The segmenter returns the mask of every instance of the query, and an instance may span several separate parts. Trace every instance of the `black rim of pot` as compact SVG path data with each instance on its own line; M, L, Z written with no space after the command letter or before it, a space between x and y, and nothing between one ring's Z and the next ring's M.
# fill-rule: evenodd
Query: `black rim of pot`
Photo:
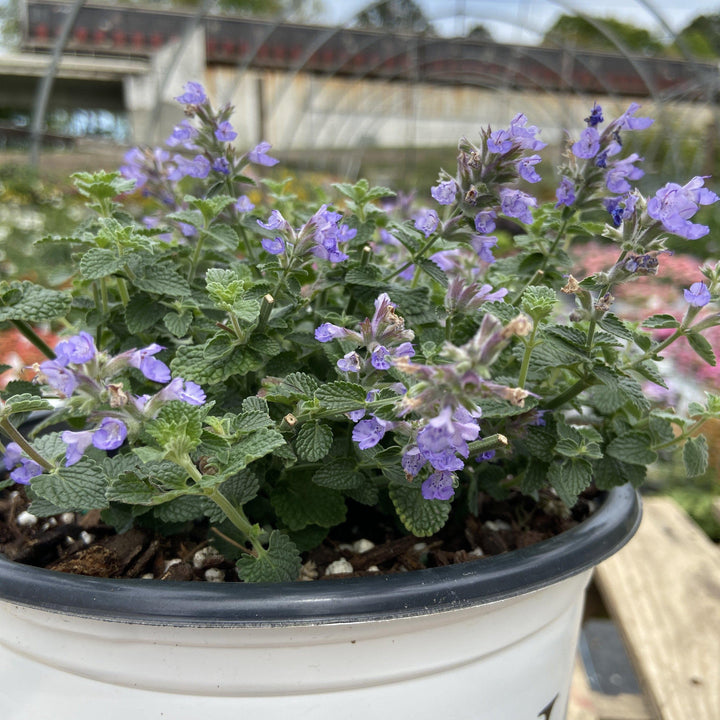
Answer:
M396 618L448 611L509 598L545 587L590 569L620 549L633 535L641 519L640 495L628 485L610 490L597 510L585 521L562 534L520 550L454 565L404 573L324 581L269 584L163 582L144 580L94 578L67 574L12 562L0 555L0 597L8 602L53 612L98 619L142 624L220 627L238 627L325 624Z

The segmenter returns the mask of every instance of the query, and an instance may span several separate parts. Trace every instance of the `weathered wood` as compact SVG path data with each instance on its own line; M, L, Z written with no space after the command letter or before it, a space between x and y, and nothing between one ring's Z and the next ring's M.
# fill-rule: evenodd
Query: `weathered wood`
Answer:
M601 720L595 711L595 705L593 701L592 694L584 667L580 658L577 657L573 671L572 684L570 690L566 720Z
M596 582L609 611L619 626L654 716L659 720L718 720L720 716L720 551L674 501L664 498L645 499L643 521L635 538L620 552L600 565L596 573Z

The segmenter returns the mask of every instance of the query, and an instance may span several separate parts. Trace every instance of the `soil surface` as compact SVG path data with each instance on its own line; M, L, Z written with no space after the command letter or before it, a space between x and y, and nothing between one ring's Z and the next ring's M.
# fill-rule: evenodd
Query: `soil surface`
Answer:
M560 533L579 523L593 511L595 493L587 492L569 513L557 499L548 496L539 504L519 494L498 502L487 496L480 497L478 517L470 515L462 526L449 526L433 537L401 536L371 509L364 506L350 508L346 522L332 531L331 536L318 548L304 554L300 580L326 579L405 571L459 563L522 548ZM224 557L211 543L220 536L204 525L190 526L186 532L168 537L160 537L145 529L135 528L121 534L102 522L99 512L67 513L49 518L36 518L27 512L28 501L21 485L0 492L0 552L13 561L63 572L99 577L196 581L239 582L234 562Z

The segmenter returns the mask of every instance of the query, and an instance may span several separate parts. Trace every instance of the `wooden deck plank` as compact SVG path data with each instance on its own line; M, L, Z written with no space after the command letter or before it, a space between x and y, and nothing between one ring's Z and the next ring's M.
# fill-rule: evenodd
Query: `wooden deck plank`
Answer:
M595 707L592 696L592 693L581 658L577 657L573 671L572 682L569 697L566 720L601 720L595 711Z
M608 609L619 626L651 709L658 720L720 720L720 551L672 500L664 498L645 499L643 521L635 538L621 551L598 567L595 579Z

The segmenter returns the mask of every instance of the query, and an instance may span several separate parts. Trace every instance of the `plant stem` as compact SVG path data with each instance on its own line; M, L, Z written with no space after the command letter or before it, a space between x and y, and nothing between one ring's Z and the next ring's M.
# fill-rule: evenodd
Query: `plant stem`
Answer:
M592 384L586 377L582 377L564 391L546 402L541 404L542 409L550 410L558 408L585 390Z
M687 439L691 436L704 425L708 418L701 418L691 425L687 430L683 430L681 434L675 437L671 440L665 442L659 445L653 446L653 450L661 450Z
M28 456L46 470L50 471L54 466L35 450L25 438L12 424L8 418L4 418L0 423L0 427L13 441L17 443Z
M257 538L255 529L249 521L242 510L234 505L221 493L216 486L206 493L209 498L218 505L235 527L250 541L258 555L263 555L266 551Z
M10 322L15 326L17 330L37 348L47 357L50 359L55 359L56 355L52 349L37 334L32 327L22 320L11 320Z
M127 287L126 281L122 278L117 278L117 287L123 306L126 307L130 300L129 293Z
M190 284L194 278L197 266L199 262L201 252L205 237L205 232L204 229L200 231L193 253L187 279Z
M425 245L412 255L412 259L407 262L396 270L382 278L382 282L386 282L399 275L406 270L413 264L417 263L418 259L423 257L426 252L430 249L438 238L436 236L427 241Z
M535 340L538 323L533 323L533 328L529 337L525 342L525 347L519 375L518 384L518 388L524 388L529 368L529 363L532 351L535 345Z

